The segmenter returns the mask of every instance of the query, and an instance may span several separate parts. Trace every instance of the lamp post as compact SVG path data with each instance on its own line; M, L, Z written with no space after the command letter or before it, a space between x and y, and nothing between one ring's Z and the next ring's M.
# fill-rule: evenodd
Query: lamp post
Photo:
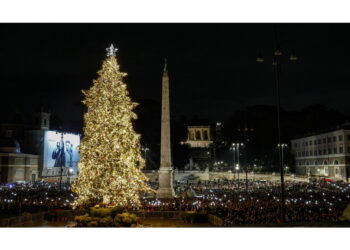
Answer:
M239 164L236 164L236 168L235 168L238 174L238 191L239 189L240 184L239 181Z
M276 96L277 110L277 126L278 140L278 144L281 144L281 135L280 112L280 77L282 58L282 52L278 47L274 50L273 54L273 58L272 65L274 69L275 77ZM279 147L279 166L280 170L281 190L281 219L283 223L285 220L285 195L284 178L283 159L283 147ZM293 62L297 61L297 57L296 57L294 52L292 52L292 53L288 59L289 59L289 61ZM262 56L260 52L256 60L257 63L262 63L264 62L264 58Z
M282 152L281 153L282 166L284 166L284 149L288 147L288 145L284 143L280 143L282 144L277 144L278 150Z
M240 160L240 150L239 152L240 147L243 147L244 145L244 143L234 143L231 145L237 148L237 159L236 170L238 170L238 189L239 187L239 176ZM247 183L247 175L246 177L246 185ZM237 167L238 165L238 169Z
M149 151L149 149L146 144L145 147L141 147L141 150L144 151L145 166L145 170L147 167L147 151Z
M234 180L235 178L235 161L236 163L235 156L235 149L236 151L235 143L233 143L230 149L232 150L233 156L233 160L232 169L234 173Z
M63 132L61 127L60 126L60 131L56 131L56 134L61 134L61 139L59 147L59 151L56 157L61 158L59 159L58 159L60 170L59 190L60 194L61 193L62 187L63 169L64 166L65 168L65 162L66 164L65 157L65 145L63 140L65 132Z

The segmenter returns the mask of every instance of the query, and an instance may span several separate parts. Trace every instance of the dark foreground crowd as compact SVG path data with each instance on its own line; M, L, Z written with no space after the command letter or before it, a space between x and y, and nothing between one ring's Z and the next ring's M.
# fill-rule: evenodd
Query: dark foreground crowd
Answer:
M15 184L5 184L0 186L0 217L16 216L24 212L29 212L33 213L41 211L46 211L52 209L64 209L70 207L70 203L74 200L75 194L71 192L69 183L62 183L60 188L60 183L34 182L35 183Z
M224 220L225 225L258 224L277 224L281 222L280 210L281 208L280 184L275 182L263 181L248 181L248 188L243 180L238 191L238 183L235 181L207 181L209 182L193 184L190 186L182 185L176 186L181 196L175 200L161 201L153 199L144 199L144 205L147 209L152 211L161 210L170 210L205 211L218 216ZM350 204L350 184L342 182L333 183L327 182L316 182L312 183L300 182L285 182L285 198L286 216L285 221L294 223L323 222L330 223L337 222L347 205Z
M177 198L169 200L160 200L149 197L142 197L142 209L152 212L161 210L166 211L202 211L216 215L222 219L225 225L258 224L275 224L281 222L280 213L281 206L280 195L280 183L265 181L249 181L247 187L245 182L241 181L238 189L238 181L207 181L195 183L177 183L175 187ZM350 184L342 182L333 183L325 182L308 183L304 182L285 182L286 222L323 222L330 223L337 222L346 207L350 202ZM36 182L27 184L8 184L0 187L0 216L17 215L24 212L33 212L45 210L69 208L76 195L70 189L69 183L63 183L60 188L59 183ZM152 187L157 188L154 182Z

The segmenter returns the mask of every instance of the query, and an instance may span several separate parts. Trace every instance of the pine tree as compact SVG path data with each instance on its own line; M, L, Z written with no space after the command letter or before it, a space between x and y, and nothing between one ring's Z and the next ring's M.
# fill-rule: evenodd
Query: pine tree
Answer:
M132 120L137 119L137 115L132 111L138 104L131 101L126 85L122 80L127 74L119 71L119 66L115 54L116 50L112 44L108 50L108 58L103 62L102 69L98 72L99 78L93 81L93 86L87 91L82 91L86 97L83 102L88 109L84 116L84 136L81 144L79 148L80 154L80 161L78 166L80 171L78 176L72 187L73 191L78 194L78 198L74 202L73 206L84 206L100 204L100 203L124 207L131 204L137 207L140 203L139 192L153 192L146 183L147 178L141 171L144 166L144 161L141 155L140 135L136 134L133 128Z

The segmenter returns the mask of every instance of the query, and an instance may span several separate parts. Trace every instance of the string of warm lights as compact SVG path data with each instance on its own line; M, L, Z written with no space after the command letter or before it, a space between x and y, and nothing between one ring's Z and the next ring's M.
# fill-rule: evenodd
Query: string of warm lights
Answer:
M93 86L87 91L83 91L85 98L83 102L88 109L84 116L84 137L79 148L80 154L80 161L78 166L80 171L78 176L71 189L79 195L72 206L82 206L93 205L102 203L107 205L124 206L130 205L139 206L140 202L139 196L140 192L152 192L153 190L146 184L147 178L141 171L144 166L144 160L141 155L140 135L136 134L133 128L132 120L137 119L137 115L132 111L138 104L131 101L126 85L122 79L128 74L120 72L115 53L115 48L110 46L107 59L103 62L102 69L98 72L99 78L93 81Z

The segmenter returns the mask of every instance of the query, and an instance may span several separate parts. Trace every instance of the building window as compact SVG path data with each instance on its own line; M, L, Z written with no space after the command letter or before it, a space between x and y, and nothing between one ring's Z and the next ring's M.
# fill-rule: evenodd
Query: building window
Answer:
M343 146L339 147L339 153L343 153L343 147L341 147Z
M333 142L336 142L336 136L333 136Z
M337 168L335 168L335 174L339 174L339 169Z
M208 136L208 131L205 130L204 133L204 140L208 140L209 139Z
M338 165L339 164L337 160L335 160L334 163L334 165Z
M327 143L330 143L331 142L331 138L329 137L327 137Z
M300 167L302 165L300 160L299 165Z
M306 152L306 156L309 156L309 152L307 150Z
M302 154L303 158L305 155L305 151L303 151Z
M312 145L312 141L310 141L309 143L310 147Z
M323 138L323 144L327 143L326 142L326 138Z
M328 154L332 154L332 152L331 148L328 148Z
M299 144L295 143L294 146L294 148L297 148L297 145Z
M322 155L322 150L318 150L318 155Z
M313 151L310 151L310 156L314 155L313 154Z
M201 136L200 131L196 131L196 140L201 140Z
M306 141L305 145L306 143L306 146L308 146L308 142Z
M315 156L317 156L317 150L315 150L314 153Z
M339 135L338 137L339 141L342 141L343 138L342 135Z
M309 164L308 160L306 163L307 167Z
M323 154L326 155L327 153L326 149L323 149Z
M318 165L318 162L316 161L315 160L314 165Z
M318 144L321 144L321 139L319 139L318 142Z
M329 162L325 161L324 160L323 165L328 165L328 163Z
M334 150L334 154L337 154L337 148L335 146Z
M189 140L194 140L194 132L192 131L190 131L189 136Z

